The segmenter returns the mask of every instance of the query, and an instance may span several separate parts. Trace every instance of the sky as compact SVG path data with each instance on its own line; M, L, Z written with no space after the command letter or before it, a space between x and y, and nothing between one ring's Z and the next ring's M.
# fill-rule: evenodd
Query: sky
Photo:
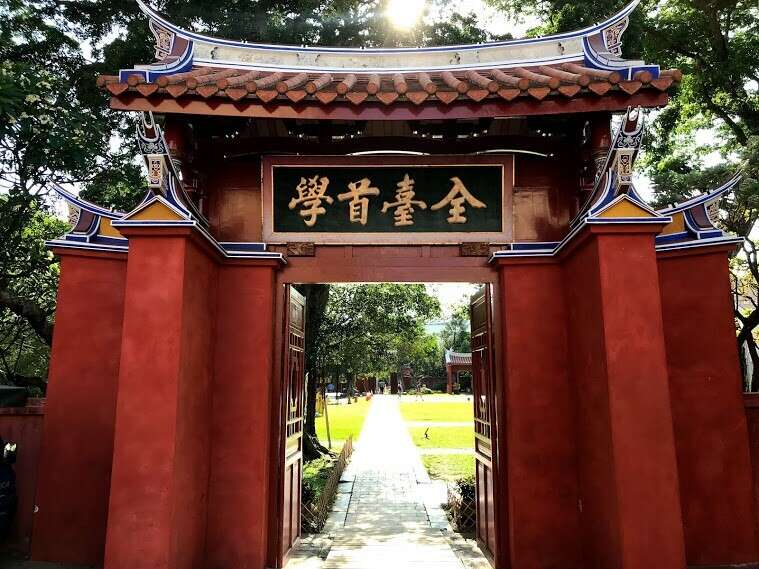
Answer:
M441 304L442 312L442 318L449 318L453 308L463 303L468 303L471 296L476 292L480 285L468 283L427 283L425 286L429 294L438 298Z

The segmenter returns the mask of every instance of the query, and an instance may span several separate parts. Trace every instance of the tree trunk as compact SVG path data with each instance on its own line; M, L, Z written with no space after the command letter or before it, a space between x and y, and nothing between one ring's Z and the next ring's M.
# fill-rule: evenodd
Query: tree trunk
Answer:
M304 440L308 439L309 435L315 439L316 435L315 423L316 403L316 397L322 378L318 372L316 347L320 341L319 332L324 316L329 295L329 285L317 284L309 284L296 287L306 297L305 366L310 379L307 383L306 401L304 417ZM308 443L303 446L307 447Z
M753 365L752 373L750 378L748 377L745 378L745 387L748 392L753 392L759 389L759 352L752 336L745 342Z

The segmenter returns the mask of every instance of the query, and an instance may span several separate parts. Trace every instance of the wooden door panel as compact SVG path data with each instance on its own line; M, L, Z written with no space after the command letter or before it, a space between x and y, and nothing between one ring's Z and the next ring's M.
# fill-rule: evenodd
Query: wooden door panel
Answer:
M281 551L281 557L283 561L300 535L303 433L304 412L305 320L305 298L289 285L286 294L285 327L285 336L284 387L283 392L285 407L283 431L284 435L284 452Z
M491 309L490 286L486 285L472 297L470 306L472 366L472 380L474 397L476 487L476 511L477 519L476 528L477 540L484 553L493 560L497 558L497 540L496 495L494 469L496 458L496 446L494 414L495 396L492 343L493 339Z

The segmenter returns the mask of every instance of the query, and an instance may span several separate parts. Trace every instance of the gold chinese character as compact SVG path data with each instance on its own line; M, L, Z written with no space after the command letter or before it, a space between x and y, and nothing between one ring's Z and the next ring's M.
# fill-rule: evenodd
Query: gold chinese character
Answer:
M299 183L296 187L298 194L298 198L292 198L288 206L291 210L300 205L305 206L300 212L301 217L308 218L303 221L309 227L314 227L318 215L326 213L325 208L321 206L322 200L326 201L329 205L333 203L333 198L329 196L325 195L329 182L328 177L320 177L318 174L312 178L301 178Z
M363 196L374 196L379 195L380 191L377 187L370 187L371 182L368 178L364 178L357 182L348 183L349 192L344 193L337 196L340 202L350 199L349 216L351 223L359 222L363 225L367 223L368 207L368 198Z
M467 218L462 215L466 211L462 203L466 202L474 208L487 208L486 204L476 199L467 189L458 177L452 177L453 187L446 196L439 202L431 206L430 210L437 210L449 204L453 204L449 211L450 217L447 218L448 223L466 223Z
M388 208L396 207L394 214L394 226L408 226L414 224L413 218L414 206L416 206L423 210L427 208L427 204L423 201L413 199L415 195L414 187L415 181L405 174L403 180L397 183L396 196L396 201L392 203L384 202L381 212L385 214Z

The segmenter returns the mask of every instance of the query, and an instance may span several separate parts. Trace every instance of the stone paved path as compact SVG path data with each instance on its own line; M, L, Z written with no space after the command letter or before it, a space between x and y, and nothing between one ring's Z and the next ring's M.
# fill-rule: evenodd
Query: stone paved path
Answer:
M365 422L356 451L345 473L332 515L324 532L334 535L322 569L460 569L487 568L491 567L470 540L464 540L451 532L440 504L445 498L445 484L431 482L400 416L397 397L376 396ZM312 554L320 546L317 537L311 548Z

